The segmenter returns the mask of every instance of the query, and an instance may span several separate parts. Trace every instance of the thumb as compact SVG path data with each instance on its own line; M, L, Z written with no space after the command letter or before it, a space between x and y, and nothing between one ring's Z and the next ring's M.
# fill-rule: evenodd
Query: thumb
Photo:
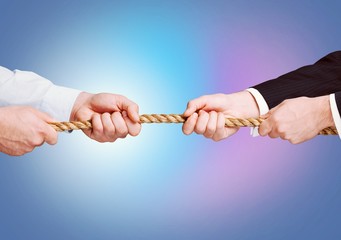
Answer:
M42 121L46 123L44 126L44 132L43 130L44 138L44 142L45 140L48 144L53 145L57 143L58 135L58 133L47 123L55 122L57 121L46 113L38 111L37 110L37 115Z
M270 117L271 113L270 111L268 112L267 113L260 116L261 119L266 119Z
M204 96L197 98L192 100L188 102L187 107L184 113L183 114L184 117L188 117L190 116L197 111L204 108L206 105L206 100Z
M119 108L124 111L126 111L128 116L132 121L136 123L139 122L139 106L135 103L127 98L123 96L120 96L116 99L118 99L117 103Z
M262 122L258 129L259 135L264 136L268 135L272 130L272 125L270 121L268 120L266 120Z
M134 122L136 123L139 122L139 108L137 104L133 103L134 104L129 105L127 109L127 113L129 118Z

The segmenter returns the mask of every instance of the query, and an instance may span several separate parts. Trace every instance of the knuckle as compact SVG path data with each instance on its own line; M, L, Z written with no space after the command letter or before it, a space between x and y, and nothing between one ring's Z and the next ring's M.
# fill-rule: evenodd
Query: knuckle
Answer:
M117 130L119 131L117 132L120 138L126 137L128 133L128 130L126 129L119 129L121 130Z
M264 136L266 135L264 126L261 125L258 130L259 135Z
M29 147L24 150L22 155L26 153L32 152L33 151L35 147L31 147L33 146Z
M103 139L103 142L111 142L111 143L116 141L117 139L117 137L110 137L112 138Z
M286 135L286 128L281 125L279 126L278 126L277 130L279 134L284 135Z
M295 144L294 145L299 143L298 139L293 138L289 138L291 139L288 139L291 144Z
M208 139L211 139L211 137L206 134L203 134L204 137Z
M14 150L13 151L14 155L19 156L24 155L24 154L32 152L36 146L30 145L31 144L27 144L25 145L20 147Z
M277 137L276 136L271 134L269 134L269 137L273 139Z
M206 130L206 133L209 134L214 134L216 129L214 126L208 126Z
M32 149L36 146L40 146L43 142L43 138L39 135L34 135L36 136L31 137L29 141L29 147L32 147Z
M223 139L222 137L217 136L213 136L212 139L214 142L217 142Z
M105 130L105 134L107 138L111 139L116 137L116 133L115 130L111 129L106 131Z
M200 115L205 117L206 119L209 115L209 113L208 112L204 110L200 110Z
M207 138L212 138L214 134L213 133L209 133L206 131L203 135Z
M291 135L286 132L284 132L280 134L281 138L284 140L288 140L293 139Z
M57 138L53 138L55 139L51 140L50 144L53 145L57 144L58 141Z
M103 132L103 129L98 127L92 129L94 130L92 131L93 135L94 136L98 138L98 136L101 136Z
M98 136L93 133L90 135L90 138L98 142L102 143L106 142L105 141L103 138Z
M106 112L102 114L102 120L105 118L110 118L111 116L111 114L107 112Z

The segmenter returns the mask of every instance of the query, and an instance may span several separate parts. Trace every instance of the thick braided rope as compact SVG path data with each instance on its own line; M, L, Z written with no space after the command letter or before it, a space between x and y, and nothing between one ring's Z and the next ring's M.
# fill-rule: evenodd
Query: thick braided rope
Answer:
M184 123L186 120L186 118L179 114L144 114L140 116L140 122L143 123ZM56 131L60 132L72 130L89 129L93 127L90 121L73 121L71 122L57 122L49 123ZM241 118L225 118L225 127L256 127L260 125L264 119L256 118L249 118L245 119ZM329 127L322 130L319 134L322 135L337 135L338 133L336 129L332 127Z

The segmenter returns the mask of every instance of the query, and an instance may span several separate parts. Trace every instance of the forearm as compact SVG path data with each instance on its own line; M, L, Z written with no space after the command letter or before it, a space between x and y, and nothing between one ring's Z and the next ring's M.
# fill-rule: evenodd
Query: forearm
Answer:
M312 97L324 96L336 92L341 91L341 50L330 54L319 60L315 64L303 67L272 80L264 82L253 87L259 91L267 103L270 109L276 106L283 101L287 99L301 97L301 96Z

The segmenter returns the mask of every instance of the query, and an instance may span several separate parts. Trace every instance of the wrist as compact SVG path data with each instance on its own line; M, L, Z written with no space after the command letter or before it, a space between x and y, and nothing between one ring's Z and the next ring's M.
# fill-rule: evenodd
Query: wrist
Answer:
M313 107L316 106L317 106L318 112L316 113L319 118L320 118L319 122L320 128L321 129L328 127L335 126L330 105L330 97L328 96L322 96L320 97L314 98L315 100L313 103Z
M231 96L231 100L227 100L233 105L230 109L234 109L236 110L234 111L238 113L237 117L248 118L256 118L260 116L260 113L258 105L255 99L251 93L245 90L245 91L238 92L227 96Z
M86 105L89 99L91 98L92 94L85 92L81 92L76 99L73 106L70 116L70 121L75 121L76 119L76 115L80 108Z

